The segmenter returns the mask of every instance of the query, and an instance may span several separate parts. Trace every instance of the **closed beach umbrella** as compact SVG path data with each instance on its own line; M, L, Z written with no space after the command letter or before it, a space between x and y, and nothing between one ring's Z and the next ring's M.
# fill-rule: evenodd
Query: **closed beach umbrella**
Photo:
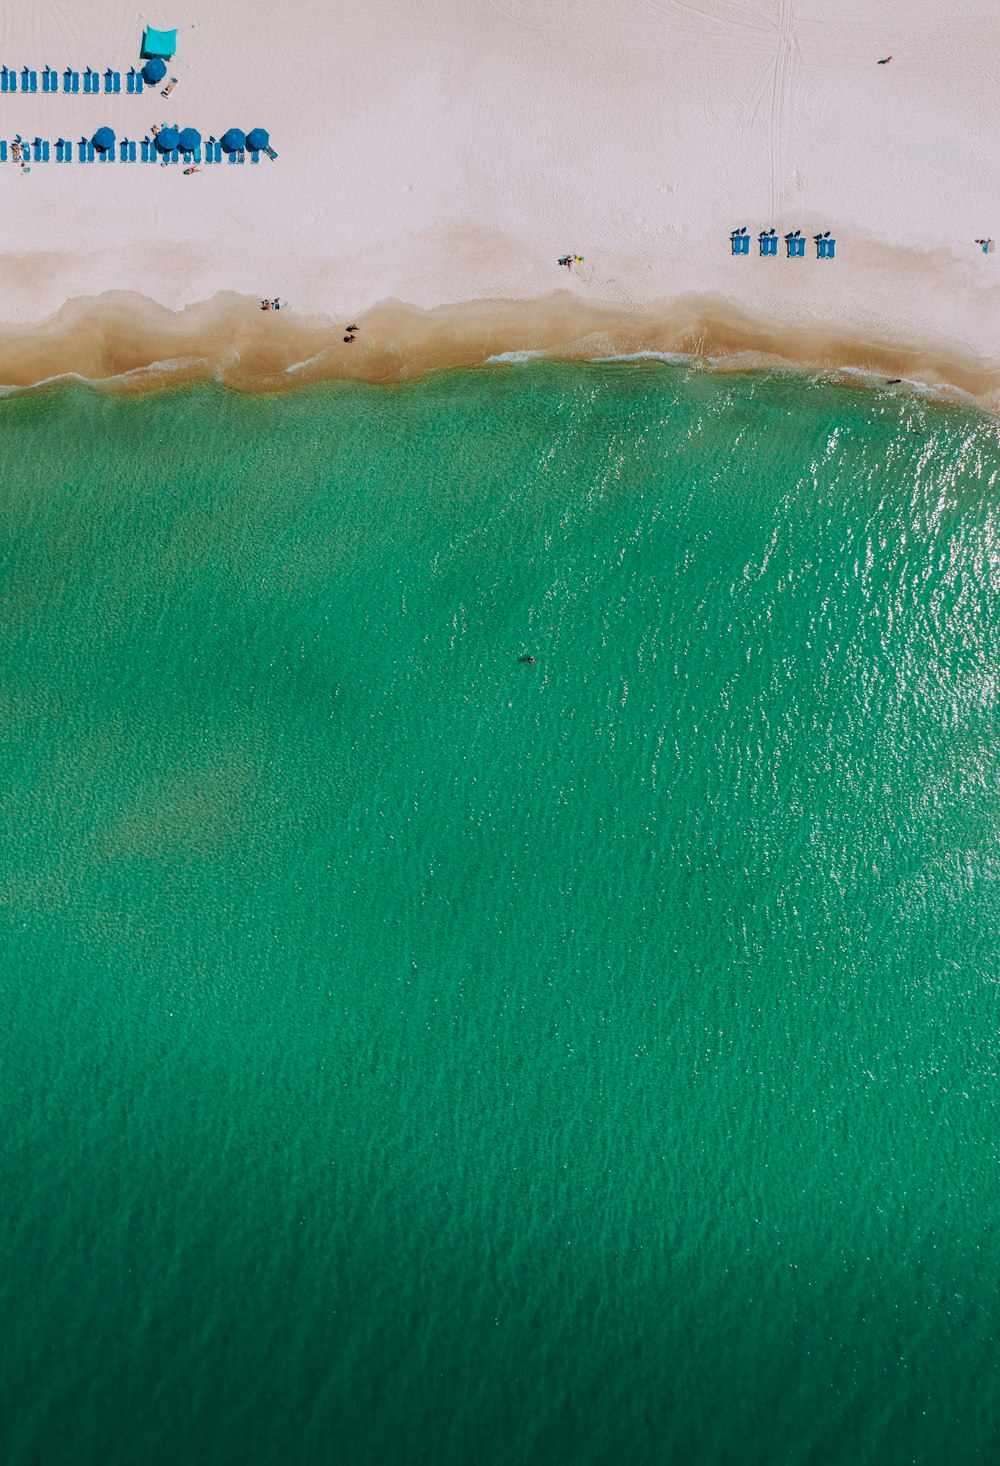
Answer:
M172 127L165 127L160 130L156 137L156 148L162 152L171 152L179 146L180 135L177 129Z
M254 151L260 151L266 148L269 143L269 134L264 128L254 128L247 135L246 142L248 147Z
M246 136L242 130L235 128L230 128L222 135L221 144L224 150L231 152L242 150L246 147Z
M94 147L100 151L104 152L113 149L115 144L115 132L109 127L105 126L98 129L95 133L92 140Z
M141 70L144 81L151 85L161 81L166 74L166 65L162 59L156 57L147 61Z
M202 139L199 131L191 127L187 127L182 129L179 135L178 146L184 151L188 152L193 151L200 146Z

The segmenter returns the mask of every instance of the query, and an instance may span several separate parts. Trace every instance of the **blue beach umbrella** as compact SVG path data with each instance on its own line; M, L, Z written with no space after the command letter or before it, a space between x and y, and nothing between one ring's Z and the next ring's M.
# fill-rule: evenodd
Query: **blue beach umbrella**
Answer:
M260 151L266 148L269 143L269 134L264 128L254 128L247 134L246 141L248 147L254 151Z
M246 147L246 137L243 131L237 128L230 128L222 135L221 144L224 150L231 152L242 150Z
M162 152L171 152L179 146L180 135L177 129L172 127L165 127L160 130L156 137L156 148Z
M145 82L152 85L162 80L166 73L166 65L162 59L156 57L147 61L142 70L142 75Z
M181 150L188 152L193 151L200 146L202 140L200 132L192 127L186 127L180 131L179 135L178 144Z
M92 140L94 147L100 151L105 152L114 148L115 142L115 133L110 127L104 126L97 130L93 136Z

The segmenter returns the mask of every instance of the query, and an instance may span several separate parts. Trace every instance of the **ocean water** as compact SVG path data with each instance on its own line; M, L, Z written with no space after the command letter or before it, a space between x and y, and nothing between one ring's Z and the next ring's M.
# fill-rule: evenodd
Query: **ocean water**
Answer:
M391 390L339 384L261 400L204 388L124 400L72 387L0 402L0 1059L2 1078L0 1429L6 1466L375 1466L752 1466L994 1462L1000 1449L1000 1234L1000 430L994 420L887 392L845 390L795 377L720 377L657 363L533 364L438 376Z

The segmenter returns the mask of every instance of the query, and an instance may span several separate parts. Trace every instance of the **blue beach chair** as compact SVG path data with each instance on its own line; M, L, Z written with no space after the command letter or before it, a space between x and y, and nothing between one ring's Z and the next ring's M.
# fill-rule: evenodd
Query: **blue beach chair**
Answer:
M236 152L231 151L227 153L227 160L230 165L235 165L237 162Z
M250 150L250 158L251 164L259 164L260 154L258 150L254 150Z
M115 153L113 148L108 148L110 149L100 151L98 155L98 160L102 163L106 163L115 161Z
M100 75L88 67L83 76L83 90L85 94L93 94L99 92L100 88Z
M32 145L32 156L34 162L45 162L49 161L50 153L50 144L37 136Z
M148 135L141 141L141 160L144 162L155 162L155 148L151 139Z
M6 140L0 139L0 162L7 162L7 145Z
M72 144L60 136L56 142L55 158L57 163L71 161L72 159Z
M58 85L59 81L58 74L50 67L46 66L43 70L42 75L42 89L44 93L53 93L58 91Z
M836 241L830 237L830 232L829 230L814 237L814 241L816 245L817 258L822 259L831 259L835 257L835 249Z
M786 245L786 258L799 258L804 257L806 240L799 229L791 233L787 233L784 237Z
M104 89L105 93L119 93L121 89L121 82L120 73L108 68L104 74Z
M759 252L762 257L776 257L778 252L778 239L776 234L776 230L772 228L768 231L762 231L759 236Z
M63 93L78 93L80 89L80 78L79 73L69 68L63 73Z
M37 92L37 72L26 67L22 70L21 77L21 88L22 92L32 93Z
M4 66L0 72L0 90L4 93L13 93L17 92L17 75L16 71L11 70Z
M277 160L278 155L271 145L269 145L263 150L272 161Z
M732 231L730 235L731 243L731 251L734 256L749 254L750 244L750 238L745 226L737 230Z
M143 80L140 72L133 67L129 71L127 75L127 93L136 95L141 94L143 90Z

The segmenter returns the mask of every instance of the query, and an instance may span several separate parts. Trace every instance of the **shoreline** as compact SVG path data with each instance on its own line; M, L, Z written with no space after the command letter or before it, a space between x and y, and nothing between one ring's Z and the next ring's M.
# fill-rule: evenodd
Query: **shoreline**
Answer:
M321 381L354 380L377 384L399 383L441 370L513 363L533 357L579 361L650 357L674 358L719 371L818 371L857 385L880 384L897 377L902 388L921 387L942 398L1000 413L1000 361L980 361L944 343L892 341L843 328L767 321L721 299L691 296L641 307L586 300L566 289L532 300L477 301L425 308L390 299L355 315L361 329L353 346L343 343L343 326L317 316L261 311L257 300L227 292L176 312L132 292L113 292L71 300L46 321L33 325L0 325L0 395L9 396L70 380L121 393L156 391L191 382L214 381L238 391L274 393Z

